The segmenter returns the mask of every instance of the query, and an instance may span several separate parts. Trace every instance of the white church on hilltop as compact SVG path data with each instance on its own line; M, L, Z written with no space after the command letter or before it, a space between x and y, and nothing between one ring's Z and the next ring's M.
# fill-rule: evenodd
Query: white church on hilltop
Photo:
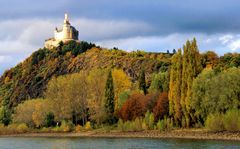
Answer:
M58 46L60 41L63 41L61 42L65 43L69 41L74 40L78 42L79 42L78 38L79 32L72 26L71 25L69 21L68 15L69 14L65 13L65 17L63 27L64 28L60 29L56 28L54 32L54 37L49 39L45 40L45 45L44 45L45 47L50 49L51 48L56 47Z

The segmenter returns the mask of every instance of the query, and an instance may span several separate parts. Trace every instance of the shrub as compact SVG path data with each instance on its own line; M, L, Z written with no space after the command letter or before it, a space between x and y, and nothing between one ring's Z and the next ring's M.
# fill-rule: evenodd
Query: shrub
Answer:
M121 119L119 119L117 129L118 127L118 130L126 132L131 131L141 131L143 130L142 126L143 120L141 118L137 118L133 121L129 121L123 122L123 120Z
M144 121L140 118L136 118L134 122L134 123L133 127L134 131L141 131L142 129L142 121Z
M77 125L75 128L76 133L77 132L79 132L84 129L83 128L81 125Z
M49 112L46 116L45 121L45 125L46 127L50 127L55 125L54 118L54 114L51 112Z
M27 125L24 123L20 124L19 124L16 129L18 133L25 133L29 130Z
M86 121L85 127L84 125L85 130L91 130L92 129L91 124L89 121L87 123Z
M166 121L165 123L164 119L160 120L159 119L156 125L158 130L163 131L166 129Z
M72 122L62 121L60 128L61 131L65 132L69 132L73 130L74 128L74 126Z
M148 129L150 129L150 130L154 128L154 116L152 112L151 114L148 110L145 114L145 116L144 120L146 124Z
M118 130L124 131L124 123L122 119L119 119L118 122L117 126Z
M144 130L148 130L148 127L145 121L143 121L142 124L142 129Z
M206 128L210 130L211 131L222 131L224 130L223 119L223 114L217 113L213 114L208 115L205 123Z
M227 131L240 131L240 110L234 109L227 111L223 118L223 122L224 126Z

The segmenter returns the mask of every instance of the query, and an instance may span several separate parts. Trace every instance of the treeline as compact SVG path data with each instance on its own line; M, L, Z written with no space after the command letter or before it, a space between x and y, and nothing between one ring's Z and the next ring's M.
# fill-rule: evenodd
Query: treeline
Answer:
M18 105L11 113L7 107L8 103L4 103L1 108L0 121L7 126L9 123L16 124L24 124L28 127L33 128L46 128L51 127L55 130L66 131L107 127L124 131L136 131L157 129L162 130L177 128L204 127L214 131L221 131L225 130L232 131L240 131L240 69L238 68L240 64L240 56L237 54L227 54L219 58L216 53L209 51L200 55L196 39L191 41L187 41L185 45L174 54L171 59L171 67L168 69L160 69L158 72L151 74L151 81L146 81L145 70L147 66L140 71L137 77L137 81L133 80L121 69L112 68L104 69L96 69L81 71L77 73L52 78L49 82L43 99L36 99L28 100ZM120 52L114 49L117 54Z

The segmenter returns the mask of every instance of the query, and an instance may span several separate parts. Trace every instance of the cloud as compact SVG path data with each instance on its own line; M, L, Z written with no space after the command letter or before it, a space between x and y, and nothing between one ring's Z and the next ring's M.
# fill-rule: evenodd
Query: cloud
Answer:
M195 37L197 38L199 49L203 52L207 50L213 50L222 55L227 52L235 51L236 53L240 48L240 34L236 33L211 33L213 34L191 31L192 32L182 31L177 32L170 29L173 25L169 27L156 26L153 24L147 22L136 20L130 20L124 19L120 20L108 19L97 19L81 17L77 18L70 16L73 27L74 26L79 30L80 36L80 40L84 40L94 42L101 46L110 48L115 47L129 51L138 49L157 52L164 52L167 50L177 49L182 47L186 40L191 40ZM0 75L4 69L15 66L19 62L23 60L33 52L44 45L44 40L53 36L54 27L62 27L63 16L60 18L49 19L38 18L32 19L28 18L22 19L0 21L0 27L1 31L0 38ZM168 34L162 33L165 28L169 33Z
M92 40L97 41L95 40L111 39L124 38L139 35L145 35L150 33L154 31L156 29L155 28L148 24L143 22L138 21L114 20L106 20L92 19L80 18L82 19L73 20L73 25L75 25L79 27L80 37L81 38L85 40Z
M234 34L236 35L230 34L222 36L218 39L222 42L222 44L229 48L232 52L236 52L236 51L240 50L240 34Z
M22 60L31 54L31 53L44 45L44 40L53 37L54 30L56 26L61 28L63 20L61 19L19 19L15 20L8 20L0 22L0 27L1 31L0 38L0 73L1 75L2 70L7 68L12 67ZM152 31L153 29L150 25L140 22L131 22L123 20L97 20L82 18L73 19L72 24L74 26L80 31L80 40L85 40L95 42L99 40L108 39L112 39L125 38L139 34L145 34Z

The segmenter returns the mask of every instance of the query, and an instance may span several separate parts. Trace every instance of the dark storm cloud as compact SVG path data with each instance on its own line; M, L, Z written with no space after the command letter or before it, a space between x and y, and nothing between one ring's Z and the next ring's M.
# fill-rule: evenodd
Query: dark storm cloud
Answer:
M146 22L154 27L156 29L143 34L150 35L161 35L173 33L184 33L199 32L208 34L223 33L240 32L240 10L239 12L240 2L236 0L203 0L199 1L187 0L183 0L179 1L175 0L162 1L150 0L98 0L58 0L54 1L44 0L39 1L25 0L13 0L12 2L4 1L0 2L1 7L0 11L1 15L0 19L19 18L49 18L62 17L62 13L65 11L70 12L71 15L76 18L81 17L85 17L93 19L100 19L107 20L112 19L116 20L120 19Z
M80 40L87 40L108 48L117 47L127 50L133 50L140 49L157 52L180 48L186 40L196 37L201 51L213 50L222 55L227 52L240 52L240 0L144 0L0 0L0 74L6 69L14 66L28 56L35 50L43 46L45 39L53 36L53 31L54 27L62 25L63 13L68 11L72 23L79 31Z

